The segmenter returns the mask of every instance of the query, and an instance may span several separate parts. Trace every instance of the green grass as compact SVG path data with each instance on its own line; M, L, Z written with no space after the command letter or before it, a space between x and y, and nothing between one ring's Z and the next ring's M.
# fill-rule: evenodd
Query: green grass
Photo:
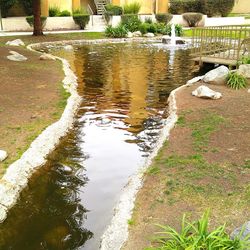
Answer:
M0 40L0 46L4 46L7 41L12 40L18 39L22 39L25 44L27 45L32 43L45 42L59 41L66 40L72 40L91 39L100 39L105 38L105 36L103 32L80 32L82 33L76 32L78 33L73 33L55 34L51 34L40 36L13 36L1 37Z

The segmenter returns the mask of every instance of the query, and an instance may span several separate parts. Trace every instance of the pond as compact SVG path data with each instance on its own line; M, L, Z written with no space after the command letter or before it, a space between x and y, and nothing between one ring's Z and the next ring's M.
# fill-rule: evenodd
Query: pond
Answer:
M87 45L76 47L72 50L56 49L53 53L67 59L78 78L78 90L83 99L73 128L56 149L48 158L48 163L33 175L27 188L22 192L20 201L10 212L8 218L0 227L0 249L34 250L45 249L80 249L93 250L99 248L101 236L111 220L114 206L118 201L122 190L131 175L135 173L143 165L146 158L154 147L167 114L167 101L170 91L183 84L194 75L193 71L193 64L189 62L189 50L168 50L162 45L130 43L132 44L117 44Z

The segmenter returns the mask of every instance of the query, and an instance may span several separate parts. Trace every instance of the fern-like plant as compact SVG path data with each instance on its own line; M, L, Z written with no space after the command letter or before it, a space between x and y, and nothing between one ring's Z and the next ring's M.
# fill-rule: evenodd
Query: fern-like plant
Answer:
M160 235L157 239L158 244L159 242L159 247L147 248L145 249L150 250L207 250L245 250L250 249L249 237L242 239L239 238L231 239L229 235L225 231L225 225L219 227L213 231L209 231L208 227L209 215L209 211L206 211L203 215L200 220L192 223L186 221L185 215L183 216L180 234L174 229L168 226L158 225L163 231L156 233Z
M236 90L238 90L242 88L246 88L247 86L247 79L243 76L239 74L236 72L231 72L228 74L227 81L227 85L232 88Z

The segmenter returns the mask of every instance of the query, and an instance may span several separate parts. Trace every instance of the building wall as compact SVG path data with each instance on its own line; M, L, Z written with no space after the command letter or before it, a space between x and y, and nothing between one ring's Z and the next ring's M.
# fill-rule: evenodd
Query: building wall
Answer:
M236 2L234 8L232 12L235 13L250 13L250 1L248 0L236 0Z
M65 10L72 11L72 0L49 0L49 7L53 7L55 6L60 8L60 12L61 11Z

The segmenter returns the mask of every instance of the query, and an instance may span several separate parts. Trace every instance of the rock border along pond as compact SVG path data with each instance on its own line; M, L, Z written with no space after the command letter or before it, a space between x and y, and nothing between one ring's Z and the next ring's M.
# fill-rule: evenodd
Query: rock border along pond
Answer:
M67 104L60 120L47 127L32 143L30 147L21 157L21 158L9 166L4 176L0 181L0 222L3 222L7 217L7 211L15 205L19 197L20 192L27 186L29 179L36 170L46 163L46 156L55 149L61 138L66 135L73 124L75 115L81 102L81 98L77 92L77 78L71 69L67 60L59 57L54 57L61 61L65 75L63 82L63 87L72 95L67 99ZM178 119L176 101L176 92L189 85L185 84L171 92L168 100L169 104L169 117L165 120L165 124L160 134L159 140L153 151L147 159L145 163L129 180L123 191L118 203L114 209L114 214L110 224L105 231L102 237L101 246L101 250L120 249L128 237L128 221L131 217L137 192L142 187L143 181L143 176L145 171L150 165L165 141L169 138L170 131L175 125ZM125 42L146 42L159 40L159 38L134 38L132 39L126 38L120 39L79 40L37 43L27 46L27 49L41 53L37 51L41 46L85 45L84 44L118 43Z

